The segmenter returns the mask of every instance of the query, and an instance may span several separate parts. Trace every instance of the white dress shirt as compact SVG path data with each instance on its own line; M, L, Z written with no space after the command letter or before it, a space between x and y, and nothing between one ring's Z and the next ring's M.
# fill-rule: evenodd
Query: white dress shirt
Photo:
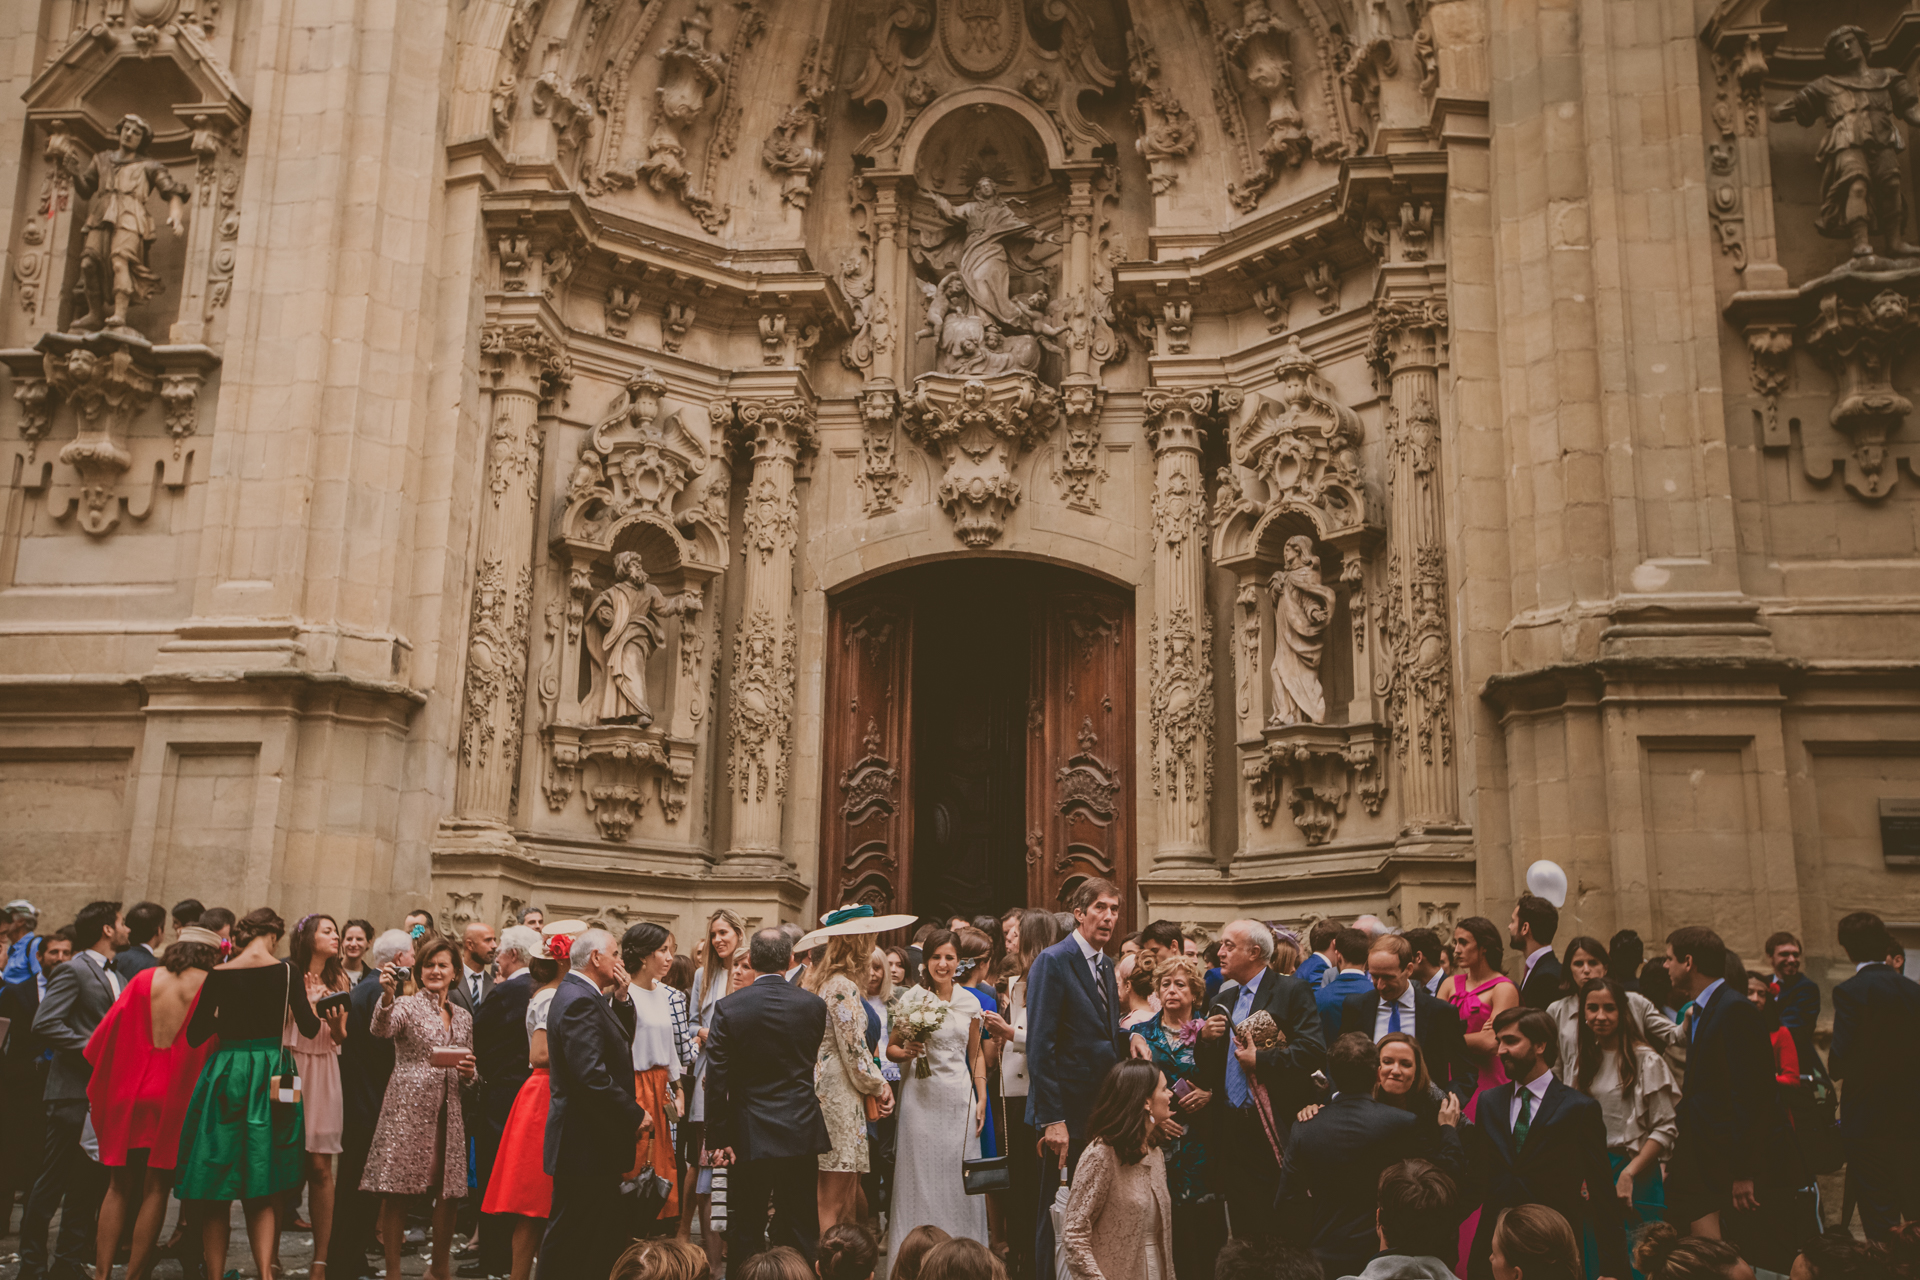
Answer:
M1440 968L1425 982L1426 990L1437 997L1439 987L1446 977L1447 972L1445 968Z
M1372 1038L1377 1042L1389 1032L1389 1022L1393 1008L1397 1005L1400 1009L1400 1031L1409 1035L1415 1034L1415 985L1410 981L1397 1000L1392 1002L1382 999L1377 1007Z
M1101 981L1100 963L1105 954L1092 945L1077 928L1071 935L1089 965L1097 990Z
M1542 1071L1531 1083L1524 1085L1516 1085L1509 1113L1510 1131L1517 1124L1521 1110L1523 1092L1532 1094L1534 1099L1530 1109L1529 1124L1533 1123L1538 1118L1545 1093L1553 1077L1552 1071Z
M1688 1030L1688 1043L1696 1036L1701 1018L1714 992L1724 984L1724 979L1715 979L1692 1001L1694 1008Z
M475 1006L480 1003L482 992L482 984L485 974L485 969L474 969L468 968L463 971L468 994Z

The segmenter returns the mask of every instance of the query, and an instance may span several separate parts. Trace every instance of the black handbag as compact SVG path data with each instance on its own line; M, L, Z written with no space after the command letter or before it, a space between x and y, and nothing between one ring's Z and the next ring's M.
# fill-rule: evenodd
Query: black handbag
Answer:
M657 1219L671 1197L673 1190L672 1184L649 1165L642 1168L635 1178L620 1183L620 1194L640 1222L651 1222Z
M1006 1153L1007 1139L1003 1112L994 1132L1003 1154L963 1161L962 1172L965 1193L970 1196L1011 1190L1010 1160ZM989 1109L993 1105L990 1098Z

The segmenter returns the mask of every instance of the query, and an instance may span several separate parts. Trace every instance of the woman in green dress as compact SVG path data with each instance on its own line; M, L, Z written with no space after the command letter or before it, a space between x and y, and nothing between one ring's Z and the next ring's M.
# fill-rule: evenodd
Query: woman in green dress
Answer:
M274 1197L298 1187L304 1165L304 1117L299 1101L276 1101L275 1077L294 1077L292 1058L283 1045L283 1035L289 1011L302 1036L317 1036L321 1023L309 1004L304 981L273 954L286 931L282 918L266 907L248 914L232 928L238 954L209 972L187 1032L189 1043L196 1046L218 1034L220 1045L203 1070L188 1108L181 1144L176 1194L183 1201L220 1202L204 1213L203 1245L208 1275L223 1276L226 1270L228 1223L225 1201L242 1200L251 1251L261 1276L269 1276L278 1227Z
M1175 1095L1175 1120L1185 1127L1182 1136L1162 1141L1168 1189L1173 1203L1173 1259L1177 1280L1207 1280L1213 1273L1215 1256L1226 1238L1221 1200L1213 1184L1205 1113L1213 1093L1201 1087L1195 1051L1203 1022L1197 1008L1205 993L1205 979L1195 960L1177 955L1155 962L1143 953L1135 965L1152 965L1154 988L1161 1005L1159 1016L1134 1026L1131 1037L1133 1056L1149 1060L1162 1071Z

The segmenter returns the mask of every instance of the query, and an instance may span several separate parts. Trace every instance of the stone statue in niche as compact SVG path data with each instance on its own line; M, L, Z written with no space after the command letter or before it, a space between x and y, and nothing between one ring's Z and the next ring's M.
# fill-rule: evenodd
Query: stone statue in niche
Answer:
M590 706L596 724L628 724L646 728L654 719L646 694L646 663L666 639L659 618L697 612L702 604L698 593L688 592L670 599L647 579L640 553L629 551L615 555L615 582L592 601L587 616L592 641L587 651L594 676Z
M176 182L167 166L143 154L154 132L140 116L128 114L117 125L118 149L84 157L70 138L58 134L51 148L71 175L77 192L88 199L80 266L87 312L70 326L76 333L125 327L129 306L150 296L160 282L148 265L148 252L157 232L148 201L156 194L168 200L167 225L178 235L184 233L184 207L191 194L189 188Z
M1296 534L1284 544L1282 570L1271 577L1269 585L1276 598L1276 644L1272 669L1274 700L1273 724L1325 723L1325 696L1319 670L1336 596L1335 590L1322 582L1319 562L1310 537Z
M936 369L940 372L968 376L990 376L1008 373L1039 372L1043 349L1064 358L1064 350L1048 339L1066 330L1065 318L1053 318L1062 304L1049 304L1046 292L1037 291L1014 300L1032 315L1032 333L1007 333L998 321L980 315L964 281L957 272L948 274L937 287L918 281L928 303L927 325L916 336L937 339Z
M1012 261L1008 245L1015 241L1058 243L1056 238L1015 214L990 177L981 177L973 188L974 199L956 207L936 193L932 196L937 210L955 228L948 238L963 236L956 273L977 312L983 319L995 321L1005 333L1029 332L1038 316L1023 301L1010 295Z
M1874 257L1873 236L1884 238L1889 256L1900 258L1920 257L1920 247L1902 240L1905 215L1900 153L1906 146L1895 119L1920 125L1920 98L1902 72L1867 66L1868 37L1859 26L1840 26L1829 34L1825 48L1828 73L1812 81L1784 102L1770 109L1770 119L1827 127L1816 154L1824 166L1821 205L1815 228L1825 237L1851 240L1854 259Z

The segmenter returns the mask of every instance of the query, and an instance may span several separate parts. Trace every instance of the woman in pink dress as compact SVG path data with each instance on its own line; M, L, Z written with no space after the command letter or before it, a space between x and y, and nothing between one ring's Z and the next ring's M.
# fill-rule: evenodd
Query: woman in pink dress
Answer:
M1462 1018L1466 1053L1478 1069L1473 1094L1463 1107L1462 1114L1469 1124L1476 1118L1478 1097L1483 1092L1508 1080L1495 1049L1496 1038L1490 1024L1496 1014L1519 1003L1518 987L1499 970L1504 956L1504 943L1499 929L1485 917L1469 917L1456 923L1453 939L1456 969L1441 985L1440 995L1453 1003ZM1460 1244L1461 1273L1477 1230L1480 1210L1475 1209L1462 1224Z
M338 1056L347 1032L347 1009L341 1006L322 1018L318 1036L306 1037L289 1020L284 1041L291 1050L303 1088L305 1170L316 1268L323 1268L330 1239L335 1196L334 1157L343 1151L344 1100ZM309 1003L317 1008L321 999L350 989L341 954L341 935L335 919L322 913L304 916L295 927L289 949L295 974L303 975ZM295 1188L286 1207L286 1220L294 1221L300 1189Z

